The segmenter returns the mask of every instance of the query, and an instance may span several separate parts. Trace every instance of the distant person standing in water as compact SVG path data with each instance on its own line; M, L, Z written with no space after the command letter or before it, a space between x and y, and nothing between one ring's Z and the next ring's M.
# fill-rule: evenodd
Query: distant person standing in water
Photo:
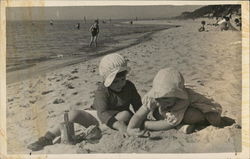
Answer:
M54 21L50 20L50 25L53 26L53 22Z
M77 23L76 26L77 29L80 30L80 23Z
M93 41L95 43L95 47L97 47L97 39L99 32L99 21L97 20L95 20L94 24L90 27L89 31L91 32L91 40L89 45L91 48Z

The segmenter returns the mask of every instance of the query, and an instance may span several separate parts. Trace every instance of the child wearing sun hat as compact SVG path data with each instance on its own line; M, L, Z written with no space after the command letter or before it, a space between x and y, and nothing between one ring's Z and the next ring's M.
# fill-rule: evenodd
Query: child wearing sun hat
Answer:
M221 106L217 105L205 100L198 99L199 97L192 90L185 88L184 82L184 78L180 72L173 68L164 68L159 71L155 77L153 81L153 85L151 90L144 96L143 100L143 104L140 108L134 115L131 119L128 126L128 134L131 135L140 136L144 134L146 130L168 130L174 128L178 128L181 123L185 125L184 130L185 133L190 133L195 129L194 125L210 124L214 126L219 127L221 123ZM148 120L147 117L151 111L154 120Z
M126 79L127 73L131 70L127 65L127 61L120 55L115 53L111 54L105 56L101 61L99 67L100 74L103 78L103 83L101 83L95 93L95 97L93 107L97 110L97 114L101 122L114 129L124 132L126 131L127 125L133 113L130 108L131 104L135 113L139 109L142 104L140 95L139 95L135 86L132 82Z
M73 110L68 113L69 122L77 123L88 129L87 133L88 132L94 133L89 135L88 133L85 135L91 136L92 139L99 139L101 136L101 131L99 127L101 123L106 125L111 128L119 131L125 133L127 129L127 125L134 112L138 110L142 104L140 95L139 95L135 86L132 82L126 79L127 74L130 69L127 65L127 62L124 57L115 53L104 56L101 60L99 66L99 72L102 78L103 78L103 82L100 84L95 92L95 96L93 104L93 108L96 109L91 111L87 110ZM52 129L48 131L45 135L41 137L35 142L30 144L27 148L36 151L40 150L44 147L48 145L52 145L55 138L60 135L60 125L58 124ZM132 111L129 105L132 105L133 109Z

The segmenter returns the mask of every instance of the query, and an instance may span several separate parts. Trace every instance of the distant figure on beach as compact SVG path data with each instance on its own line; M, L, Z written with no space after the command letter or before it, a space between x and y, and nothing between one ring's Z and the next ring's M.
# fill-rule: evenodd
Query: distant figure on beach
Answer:
M133 136L137 136L144 135L145 130L150 130L154 131L167 130L175 128L183 132L188 134L194 132L197 125L208 125L210 124L216 127L220 127L224 122L220 116L222 111L220 105L216 105L207 99L202 99L201 97L205 98L204 96L200 96L191 89L185 88L183 75L174 68L164 68L159 71L155 77L153 81L152 89L144 96L142 100L143 104L140 108L134 115L131 119L128 126L128 134Z
M77 29L80 30L80 23L77 23L76 26Z
M92 24L89 30L91 33L91 40L89 45L91 48L93 41L95 43L95 47L97 47L97 40L99 32L99 21L97 20L95 20L93 26Z
M131 26L133 23L132 19L130 22Z
M54 21L50 20L50 25L53 26L53 22Z
M229 26L228 27L229 18L225 16L224 15L222 20L218 22L219 27L220 25L220 30L223 31L224 31L228 30Z
M86 16L84 16L84 22L86 25Z
M219 22L218 23L220 27L220 30L223 31L232 30L233 31L237 31L237 29L233 27L231 23L230 22L230 18L226 16L223 16L223 20L222 20Z
M220 17L217 17L215 18L216 22L212 25L217 26L218 26L219 18Z
M205 26L206 22L204 21L202 21L201 24L202 25L199 29L199 32L205 31Z
M234 21L237 27L239 27L239 29L240 31L242 26L241 19L241 18L236 18Z
M102 123L107 128L118 130L121 134L126 134L127 129L127 125L130 119L134 115L130 109L131 104L135 113L142 105L141 98L134 84L130 81L126 79L127 74L130 69L127 65L127 60L119 54L113 53L115 54L110 54L103 57L100 62L99 67L100 76L103 78L103 82L100 84L95 92L95 96L93 104L93 108L97 110L73 110L68 112L68 122L77 123L81 125L87 129L84 137L90 136L86 139L99 139L103 136L101 134L101 130L98 126ZM53 144L53 140L58 136L61 135L60 123L53 128L51 130L47 131L45 135L41 137L35 142L27 146L27 148L33 151L37 151L43 149L45 146Z

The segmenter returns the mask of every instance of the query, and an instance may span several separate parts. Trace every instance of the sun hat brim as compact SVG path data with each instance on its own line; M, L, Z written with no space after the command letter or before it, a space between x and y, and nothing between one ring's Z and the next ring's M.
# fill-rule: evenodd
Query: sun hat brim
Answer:
M111 85L117 74L118 73L124 71L128 71L129 73L130 69L130 68L126 66L127 67L120 67L120 68L115 70L108 75L105 79L104 84L105 87L109 87Z

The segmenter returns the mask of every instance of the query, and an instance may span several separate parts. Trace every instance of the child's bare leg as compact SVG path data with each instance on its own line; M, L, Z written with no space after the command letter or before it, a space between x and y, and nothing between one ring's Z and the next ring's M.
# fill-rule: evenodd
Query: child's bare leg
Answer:
M95 47L97 47L97 34L94 38Z
M193 108L188 108L186 112L185 113L183 120L184 123L187 124L193 125L194 124L201 124L205 123L206 119L204 114L197 109Z
M89 46L91 46L93 42L94 39L92 35L91 38L91 40Z
M69 112L69 121L75 123L77 123L87 128L88 127L92 125L99 125L99 124L98 120L94 116L87 112L82 110L74 110ZM53 128L50 132L55 135L58 136L60 135L60 127L58 124L57 126Z
M128 111L124 111L117 113L115 117L118 121L122 121L126 123L128 123L132 116L132 113Z
M82 110L76 110L74 111L70 111L69 114L69 121L72 122L77 123L87 128L88 127L91 125L99 125L99 123L97 119L92 115L89 113ZM27 148L32 150L35 151L41 150L44 146L51 145L53 144L53 140L55 137L60 135L60 128L59 124L56 126L51 130L47 132L46 133L46 134L38 139L39 140L35 142L28 145Z
M221 124L221 118L219 114L214 112L208 112L210 113L205 113L205 117L210 124L214 126L219 127Z

